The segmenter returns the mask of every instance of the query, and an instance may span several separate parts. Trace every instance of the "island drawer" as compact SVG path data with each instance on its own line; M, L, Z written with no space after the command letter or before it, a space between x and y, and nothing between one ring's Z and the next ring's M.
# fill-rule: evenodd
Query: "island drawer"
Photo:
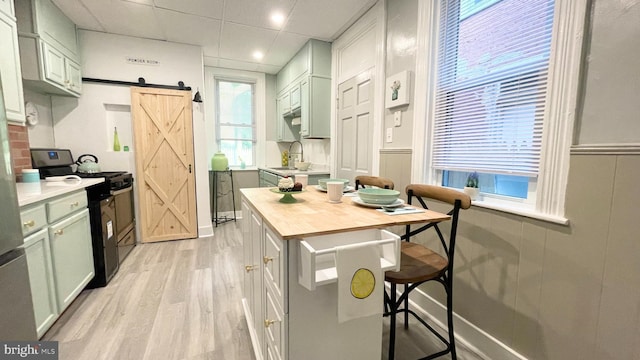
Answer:
M382 270L399 270L400 262L400 237L386 230L372 229L306 238L304 241L300 241L300 265L298 275L298 283L309 290L314 290L318 286L337 282L336 257L336 248L340 246L372 242L380 246L380 261Z
M265 231L263 239L264 243L263 251L264 250L263 262L264 264L264 279L266 284L272 286L274 295L279 303L284 307L286 307L284 294L286 293L286 282L284 278L285 270L284 268L287 255L283 240L274 233L269 227L265 227Z

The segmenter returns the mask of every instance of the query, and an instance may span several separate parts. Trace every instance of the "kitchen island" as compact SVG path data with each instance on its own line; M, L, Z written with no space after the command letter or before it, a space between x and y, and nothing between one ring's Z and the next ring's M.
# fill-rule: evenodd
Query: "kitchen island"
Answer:
M353 203L350 197L343 197L341 203L334 204L327 202L327 194L309 185L304 193L292 195L298 201L289 205L278 201L282 196L266 188L242 189L243 235L245 275L243 306L257 359L373 359L381 357L382 337L382 317L377 315L339 323L337 316L338 291L336 286L335 247L363 242L380 241L381 250L381 265L386 264L388 270L399 267L398 237L381 229L391 226L423 223L448 220L450 216L428 210L419 213L392 215ZM380 308L384 301L380 297Z

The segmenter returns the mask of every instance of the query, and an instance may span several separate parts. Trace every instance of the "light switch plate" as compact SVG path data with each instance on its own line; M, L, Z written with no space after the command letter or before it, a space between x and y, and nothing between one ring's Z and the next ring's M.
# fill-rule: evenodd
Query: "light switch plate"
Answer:
M399 111L394 112L394 125L395 127L399 127L401 126L402 116L402 111L399 110Z
M387 143L391 143L393 140L393 128L391 127L386 129L386 141Z

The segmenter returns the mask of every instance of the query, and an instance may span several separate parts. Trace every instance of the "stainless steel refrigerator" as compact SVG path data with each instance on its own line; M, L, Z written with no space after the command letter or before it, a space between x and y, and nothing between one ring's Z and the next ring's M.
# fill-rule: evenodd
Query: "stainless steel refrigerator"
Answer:
M28 341L37 340L27 261L24 249L20 247L23 241L14 175L10 159L10 152L7 122L1 79L0 80L0 145L2 149L2 156L0 160L0 341Z

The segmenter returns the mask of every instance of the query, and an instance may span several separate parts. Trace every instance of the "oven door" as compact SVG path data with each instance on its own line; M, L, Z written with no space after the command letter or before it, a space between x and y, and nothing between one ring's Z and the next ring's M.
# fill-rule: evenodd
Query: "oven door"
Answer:
M129 187L122 189L112 191L111 193L114 197L116 220L116 229L117 239L120 241L124 237L134 228L135 224L133 200L133 187L129 185Z
M101 230L102 240L102 245L104 250L103 259L102 259L104 263L99 265L104 266L105 285L115 274L119 267L117 241L114 231L115 224L114 221L115 216L114 212L115 208L113 198L109 197L100 201L100 209L102 232ZM100 268L97 272L103 272Z

